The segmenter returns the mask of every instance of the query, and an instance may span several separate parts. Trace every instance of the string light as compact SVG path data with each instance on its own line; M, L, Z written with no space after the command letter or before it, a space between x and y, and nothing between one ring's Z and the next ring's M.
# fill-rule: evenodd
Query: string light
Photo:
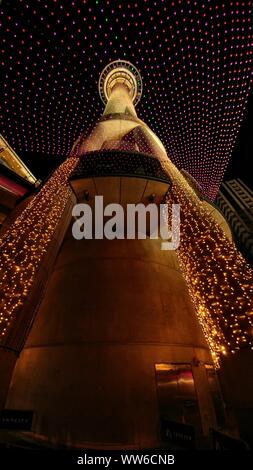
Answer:
M155 3L150 0L138 3L109 0L105 2L72 2L68 5L62 0L35 0L31 2L20 0L20 2L2 2L1 20L3 24L2 59L5 75L3 72L4 136L17 153L26 161L26 153L67 156L76 138L85 130L87 136L104 109L98 97L97 84L99 75L104 66L118 58L129 60L140 70L144 85L144 92L138 108L138 116L149 124L163 142L170 157L177 167L186 169L201 185L206 195L214 200L231 154L240 125L250 88L252 72L252 53L251 0L206 1L187 0L168 3L164 0Z
M24 0L20 0L19 5L10 5L6 2L1 14L5 33L2 46L3 64L5 68L4 93L5 137L18 153L35 152L67 156L76 138L85 131L74 150L77 157L72 156L61 165L5 233L1 241L1 279L0 283L1 305L0 322L1 344L6 346L25 303L29 297L34 281L71 194L68 179L79 163L84 152L83 141L102 112L102 104L98 101L97 85L99 74L106 64L120 57L132 61L141 72L144 84L144 93L138 108L139 117L149 124L163 142L171 159L179 168L183 167L199 182L205 194L211 198L215 197L235 142L250 88L252 60L251 1L201 2L194 0L172 2L169 9L166 2L145 1L145 8L122 1L115 8L115 1L84 3L80 6L73 2L68 7L62 2L35 0L32 5ZM233 244L229 242L175 166L157 151L163 170L173 182L172 199L182 205L181 243L178 253L180 265L195 305L198 317L217 365L221 355L252 344L252 327L253 299L252 272ZM153 156L152 140L145 129L136 129L129 140L122 141L120 150L133 151L133 145L140 152ZM119 150L117 143L112 149Z
M223 231L212 217L196 194L179 171L171 162L164 160L161 165L173 183L172 190L167 200L171 203L176 202L181 205L180 245L177 251L179 262L190 292L202 328L210 348L215 365L219 366L221 356L230 352L234 353L244 347L253 347L253 271L232 242L227 239Z
M11 338L13 331L22 317L24 305L31 294L33 285L51 241L66 206L71 196L71 190L68 184L68 178L78 162L78 158L70 157L58 168L37 194L32 199L21 213L5 232L0 242L1 257L0 264L0 345L12 348ZM22 322L22 331L27 332L32 320L33 311L31 315ZM20 333L20 345L24 342L24 334Z
M220 355L233 352L243 347L253 346L253 273L232 242L227 239L223 231L210 215L197 195L180 172L167 157L165 152L148 128L133 118L134 128L120 140L110 140L106 142L101 138L100 125L114 117L109 115L97 123L88 139L83 136L76 142L71 155L55 172L3 236L0 247L2 253L0 291L2 300L0 318L1 344L10 347L12 331L27 299L28 299L37 273L43 262L43 257L47 252L54 233L61 219L65 208L71 197L71 192L68 182L70 177L89 177L104 174L131 174L135 175L142 174L165 181L173 183L167 201L181 204L181 239L178 254L179 262L195 306L199 321L209 345L215 365L219 366ZM91 141L95 151L87 152ZM27 325L23 325L23 329L27 332ZM27 318L29 324L33 318Z

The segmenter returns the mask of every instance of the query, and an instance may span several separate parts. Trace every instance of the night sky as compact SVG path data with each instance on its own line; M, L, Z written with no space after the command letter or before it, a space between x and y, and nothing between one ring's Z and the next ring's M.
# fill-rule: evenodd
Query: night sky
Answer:
M243 120L239 133L238 137L236 141L228 167L224 176L224 180L240 177L253 191L253 173L250 169L252 168L253 146L253 95L251 92L245 112Z
M250 95L252 71L252 1L218 0L133 1L97 0L31 0L1 0L1 22L3 26L2 55L3 80L2 97L2 134L37 177L44 178L49 172L69 155L72 145L81 133L88 133L103 111L103 106L98 93L98 78L103 68L111 61L118 59L130 60L139 70L143 80L143 96L137 107L138 116L146 122L162 141L174 163L192 174L201 185L206 195L214 199L227 167L226 177L240 177L253 187L249 164L252 154L253 99Z

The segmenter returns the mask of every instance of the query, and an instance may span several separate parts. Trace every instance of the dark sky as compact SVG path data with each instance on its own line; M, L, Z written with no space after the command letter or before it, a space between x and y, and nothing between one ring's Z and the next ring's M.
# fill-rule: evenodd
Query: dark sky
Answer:
M253 94L251 94L249 98L247 107L245 111L245 115L233 150L231 159L224 177L224 180L239 177L253 190L253 122Z
M140 71L143 81L143 95L137 109L138 116L145 121L163 142L171 159L178 167L187 170L202 186L207 196L214 198L233 152L232 162L226 175L241 175L250 184L249 164L251 160L252 146L250 124L252 120L252 99L238 139L238 132L243 118L247 113L245 108L249 94L252 71L252 0L156 0L131 1L99 0L32 0L3 0L1 6L2 39L1 54L3 84L2 93L2 133L14 149L37 176L44 178L47 172L68 156L74 142L82 132L88 133L103 111L97 88L100 73L109 62L121 58L132 62Z

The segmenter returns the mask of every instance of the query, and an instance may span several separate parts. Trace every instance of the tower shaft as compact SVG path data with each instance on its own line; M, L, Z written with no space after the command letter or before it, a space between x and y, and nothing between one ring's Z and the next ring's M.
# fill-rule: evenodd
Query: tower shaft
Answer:
M191 446L203 444L211 428L224 425L225 420L222 405L217 412L211 392L222 402L210 348L201 328L175 251L160 251L160 239L130 240L85 239L76 241L72 235L73 220L69 212L62 214L55 237L54 263L50 272L46 263L40 267L48 274L47 285L36 306L36 317L15 368L8 394L6 406L11 409L35 411L31 436L56 443L79 447L112 448L144 448L162 446L174 428L183 433L187 424L190 434L189 441ZM81 136L74 149L78 161L65 176L75 202L86 202L94 212L95 196L104 196L104 204L119 203L125 208L128 203L148 205L150 198L158 205L170 194L172 184L177 197L187 205L187 198L191 200L198 222L202 213L208 217L199 198L168 161L165 149L156 135L137 117L134 105L141 96L141 80L137 71L131 64L119 61L102 72L99 86L100 94L106 105L103 115L88 138ZM191 228L185 212L184 247ZM220 226L225 222L213 207L212 222L216 219Z
M135 117L137 117L136 111L129 93L128 89L125 84L117 83L113 88L105 108L103 115L114 114L119 113L126 114L130 114Z

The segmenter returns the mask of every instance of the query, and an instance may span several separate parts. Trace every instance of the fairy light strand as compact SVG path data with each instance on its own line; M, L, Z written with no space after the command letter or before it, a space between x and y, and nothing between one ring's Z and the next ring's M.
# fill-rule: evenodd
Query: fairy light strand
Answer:
M68 184L68 178L78 163L78 158L70 157L56 170L39 192L32 199L21 213L5 232L0 242L1 257L0 264L0 345L4 346L8 346L8 336L15 327L15 318L22 314L22 310L25 302L28 298L32 289L35 278L40 268L44 256L47 252L54 233L60 221L65 208L71 197L71 190ZM26 324L23 329L26 330Z
M182 212L181 221L181 237L180 246L177 252L180 266L185 278L201 326L210 348L215 365L219 366L221 356L230 352L234 353L238 350L245 347L253 347L253 271L233 243L228 240L223 231L209 213L201 201L175 166L169 161L163 161L161 165L173 182L172 192L169 198L170 202L180 203Z
M86 2L55 0L35 0L31 2L21 0L17 2L2 1L1 19L3 35L1 50L3 73L3 133L8 142L26 162L27 153L36 158L36 154L67 156L76 138L85 130L87 136L102 111L102 104L98 98L97 85L99 75L104 66L114 60L121 58L132 61L140 71L144 85L144 92L138 107L138 116L149 124L163 142L173 163L179 168L184 168L198 181L209 198L214 199L231 155L240 126L252 83L253 32L252 27L252 0L209 0L201 1L195 0L159 1L127 2L113 0Z

